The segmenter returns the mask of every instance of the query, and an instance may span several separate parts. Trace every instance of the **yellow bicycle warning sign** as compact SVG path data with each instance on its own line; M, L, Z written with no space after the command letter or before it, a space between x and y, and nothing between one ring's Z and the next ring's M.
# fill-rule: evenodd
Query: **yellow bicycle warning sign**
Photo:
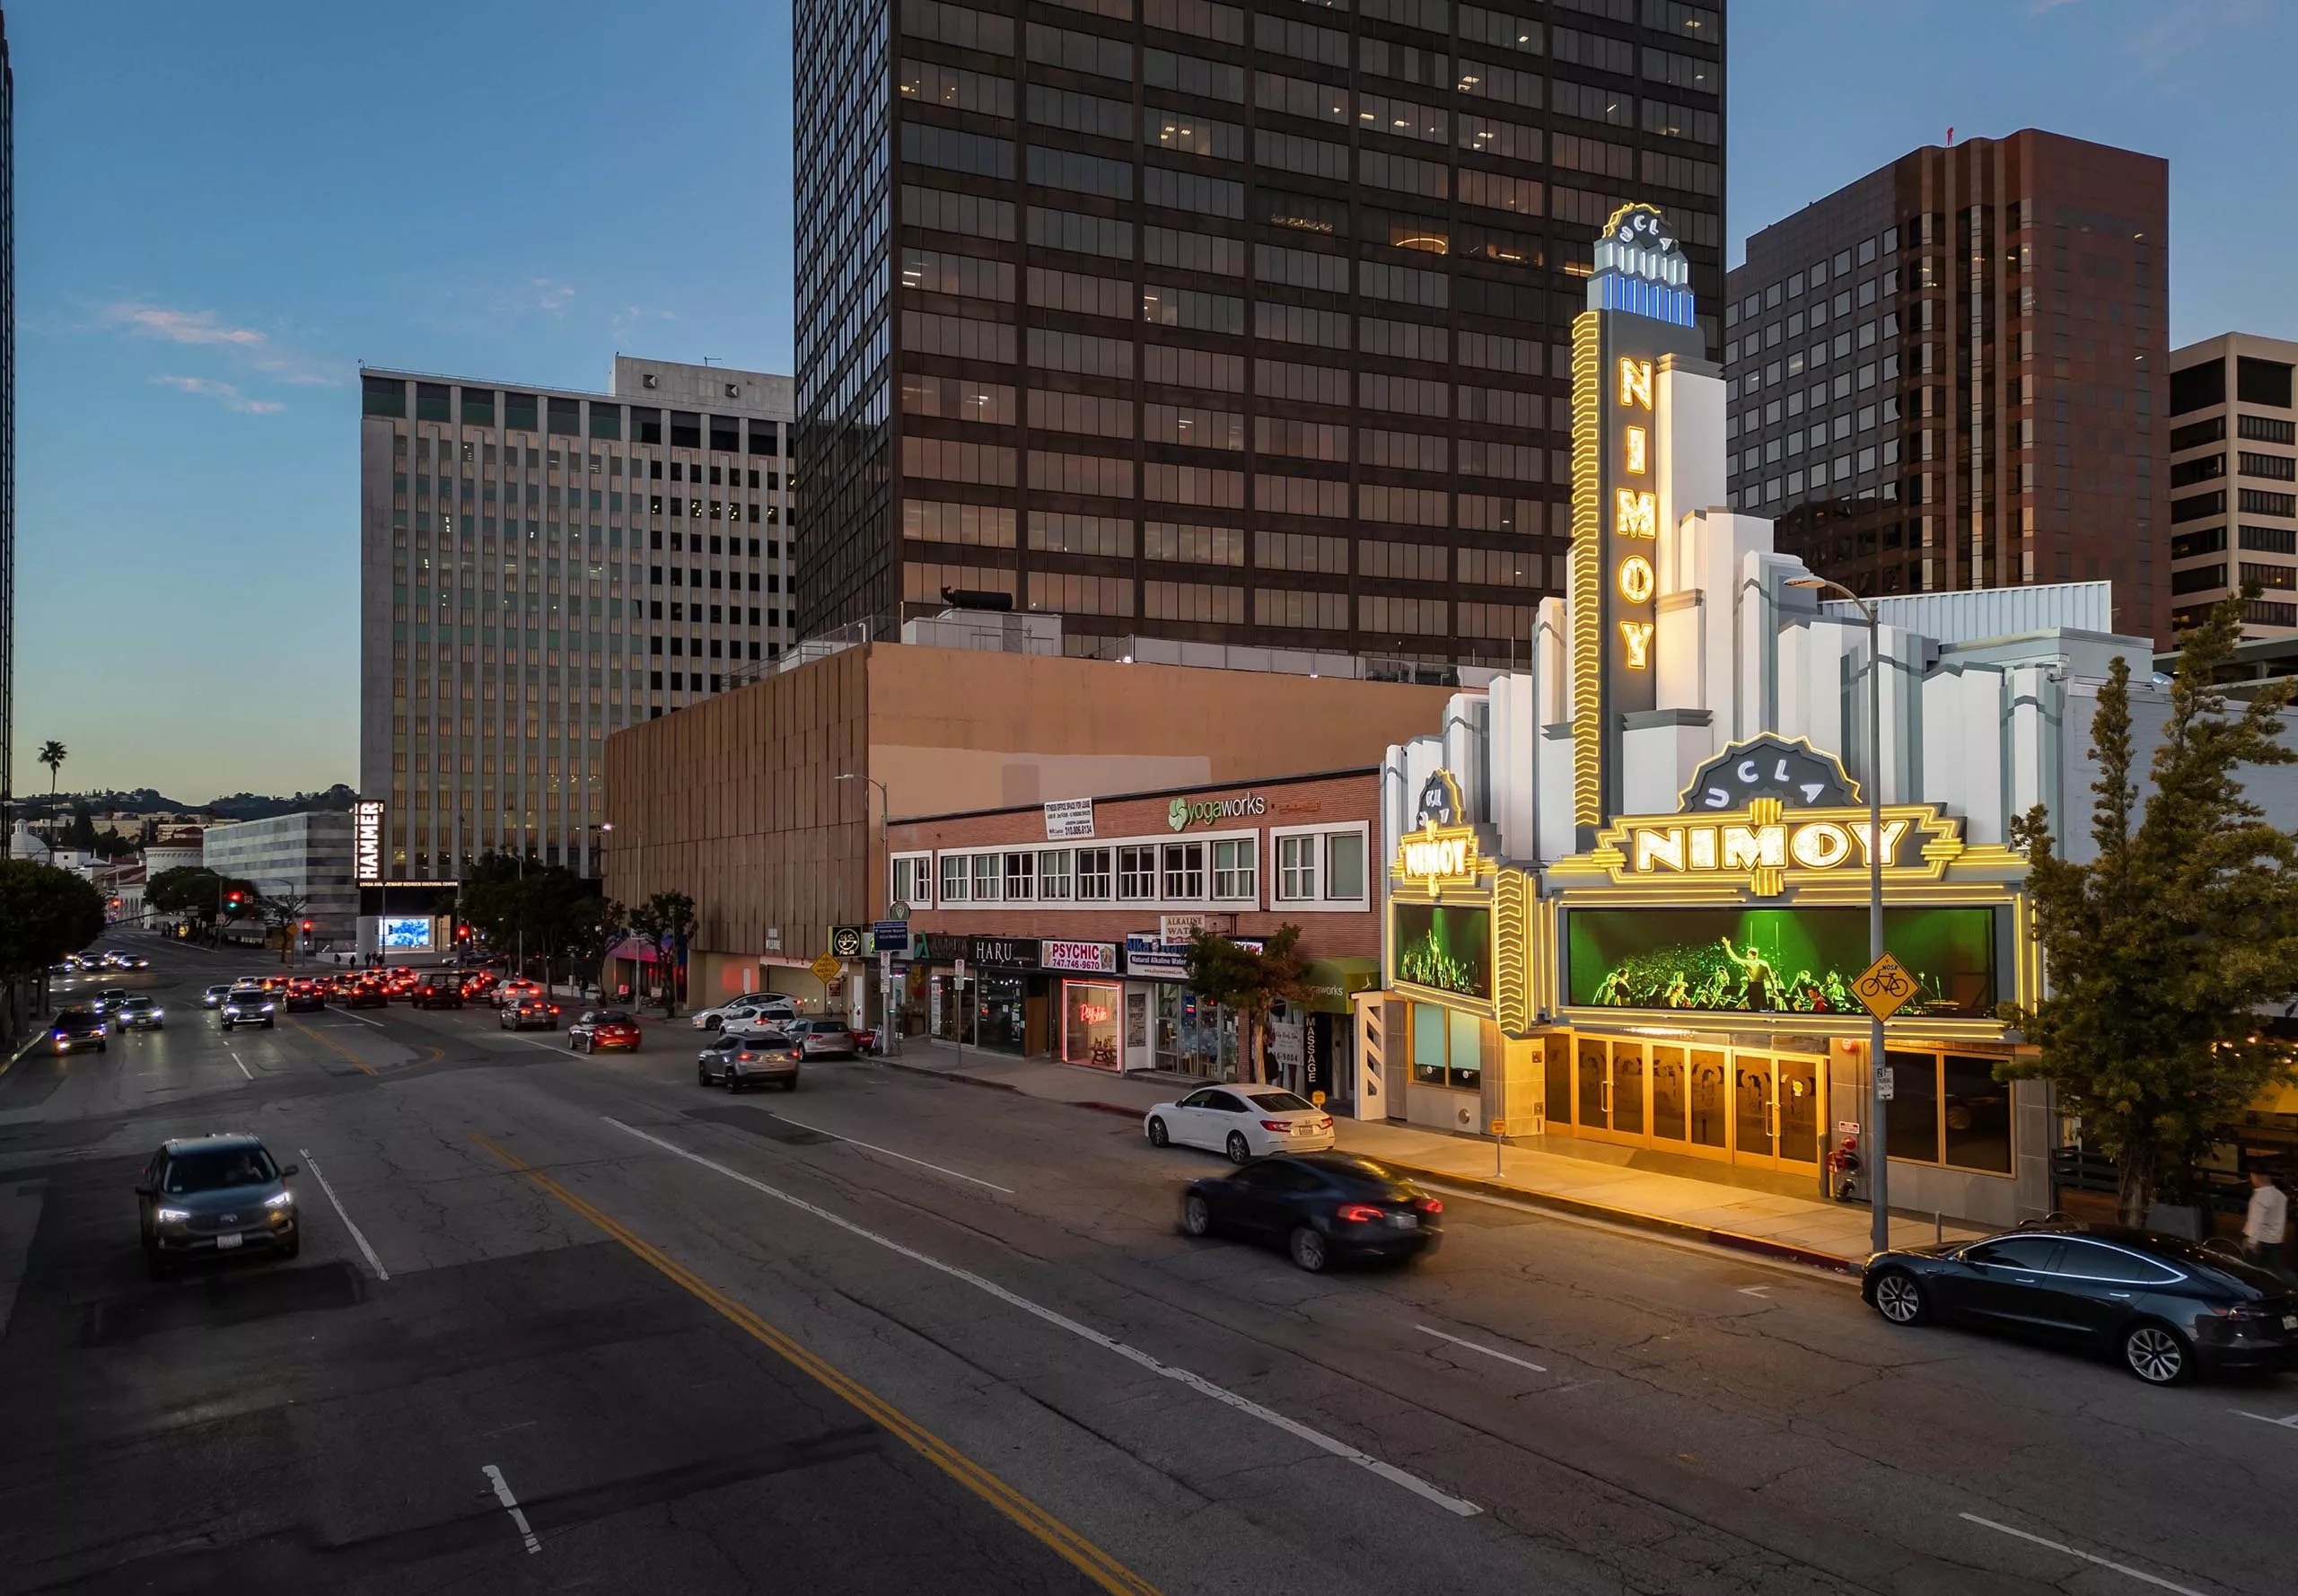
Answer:
M1914 978L1888 951L1853 982L1854 994L1876 1020L1886 1021L1916 995L1916 985Z

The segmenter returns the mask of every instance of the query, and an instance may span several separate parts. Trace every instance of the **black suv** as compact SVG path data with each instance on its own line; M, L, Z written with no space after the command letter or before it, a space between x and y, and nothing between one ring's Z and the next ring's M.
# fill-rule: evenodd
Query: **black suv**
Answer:
M2217 1242L2199 1244L2144 1230L2056 1220L2006 1232L1975 1242L1908 1247L1877 1253L1864 1266L1862 1294L1890 1323L1908 1327L1931 1320L1987 1328L2116 1356L2136 1378L2159 1386L2187 1380L2195 1369L2279 1371L2298 1361L2298 1293L2274 1275L2243 1261Z

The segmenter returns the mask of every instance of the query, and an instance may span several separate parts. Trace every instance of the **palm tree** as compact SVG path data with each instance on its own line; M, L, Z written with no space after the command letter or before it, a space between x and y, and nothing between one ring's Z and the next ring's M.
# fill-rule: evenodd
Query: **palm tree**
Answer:
M55 795L57 780L61 766L68 757L68 750L64 743L57 740L48 740L42 745L37 756L38 761L48 767L51 776L51 802L48 818L49 846L52 851L55 828Z

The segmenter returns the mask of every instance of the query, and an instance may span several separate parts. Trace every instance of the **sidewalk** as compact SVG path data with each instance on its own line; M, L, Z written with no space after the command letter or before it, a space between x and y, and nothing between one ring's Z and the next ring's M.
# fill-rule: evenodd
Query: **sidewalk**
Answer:
M1855 1272L1870 1250L1868 1207L1792 1194L1801 1179L1758 1176L1720 1170L1716 1179L1632 1166L1624 1149L1577 1144L1565 1137L1513 1144L1500 1151L1497 1174L1494 1144L1396 1125L1338 1118L1338 1144L1412 1175L1491 1197L1837 1272ZM1118 1076L1083 1067L956 1048L934 1039L909 1038L899 1058L876 1060L891 1067L1132 1117L1206 1083L1181 1076ZM1895 1214L1891 1237L1899 1245L1931 1241L1934 1232L1931 1218ZM1943 1229L1949 1240L1973 1238L1986 1232L1951 1222Z

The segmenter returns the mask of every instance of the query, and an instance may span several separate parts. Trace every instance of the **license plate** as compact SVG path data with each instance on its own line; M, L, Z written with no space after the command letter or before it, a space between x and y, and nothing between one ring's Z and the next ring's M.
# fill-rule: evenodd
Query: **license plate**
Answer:
M1309 1136L1320 1134L1318 1127L1305 1123L1297 1123L1293 1127L1292 1134L1297 1136Z
M1421 1218L1417 1214L1404 1213L1391 1215L1391 1223L1399 1228L1411 1229L1419 1227Z
M232 1250L241 1247L244 1237L235 1232L218 1234L215 1241L218 1250Z

